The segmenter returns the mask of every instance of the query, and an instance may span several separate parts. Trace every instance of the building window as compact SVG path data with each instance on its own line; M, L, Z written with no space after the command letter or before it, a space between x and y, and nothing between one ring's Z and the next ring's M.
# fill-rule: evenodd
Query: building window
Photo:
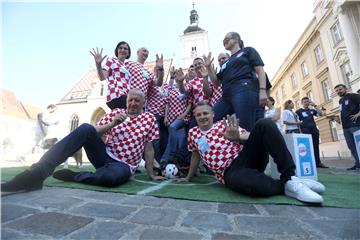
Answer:
M290 77L291 77L292 88L295 89L298 87L298 82L296 78L294 73L292 73Z
M301 68L303 77L305 77L309 74L307 66L305 61L301 64Z
M77 114L73 114L75 115L72 115L70 122L70 132L71 132L77 128L79 124L79 118Z
M349 61L340 66L341 70L345 85L350 86L350 79L353 73L352 72L352 71Z
M336 46L343 38L340 27L338 20L331 28L331 32L334 46Z
M196 57L197 55L197 53L196 46L195 46L191 48L191 57Z
M331 90L330 85L328 80L327 79L323 81L322 82L322 88L325 101L329 101L330 99L331 94Z
M295 106L296 109L300 109L301 108L300 99L296 99L294 100Z
M337 124L336 120L332 120L328 123L330 123L330 126L332 138L333 141L337 141L339 140L336 126L337 126Z
M311 90L307 92L306 95L312 102L313 100L313 95Z
M281 93L283 98L287 97L286 96L285 85L283 85L285 84L281 85Z
M314 50L316 60L317 64L320 64L324 59L322 50L319 44Z

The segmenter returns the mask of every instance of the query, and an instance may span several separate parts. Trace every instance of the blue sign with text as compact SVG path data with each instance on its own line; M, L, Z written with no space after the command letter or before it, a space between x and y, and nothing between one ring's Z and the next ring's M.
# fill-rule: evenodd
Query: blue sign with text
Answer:
M297 137L297 156L299 161L299 165L297 170L300 170L300 174L298 173L299 176L314 176L315 174L314 157L312 149L312 145L310 141L310 138L304 137Z

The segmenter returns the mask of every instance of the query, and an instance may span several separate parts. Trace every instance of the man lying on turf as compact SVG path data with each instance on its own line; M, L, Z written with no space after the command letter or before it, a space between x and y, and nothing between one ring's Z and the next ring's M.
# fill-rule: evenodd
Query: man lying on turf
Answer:
M196 104L194 110L194 115L197 122L198 126L190 130L188 136L188 148L192 153L190 169L187 177L178 180L181 181L189 181L195 174L200 158L202 158L207 167L215 173L218 180L228 188L246 195L264 197L284 194L304 202L315 203L322 203L323 199L318 193L325 191L325 186L316 181L308 179L302 179L295 177L295 165L282 136L275 124L270 119L263 119L257 122L253 130L249 133L239 127L238 121L235 116L229 116L225 119L214 124L213 122L214 114L212 107L205 101ZM268 153L272 156L281 174L280 180L274 179L264 174L268 161Z
M127 109L120 109L116 108L109 113L102 117L96 127L89 124L83 124L76 129L56 144L44 154L38 162L32 165L30 169L19 174L9 182L1 184L1 192L7 192L28 191L41 189L43 185L43 181L54 172L55 168L61 164L69 157L82 147L84 147L89 160L96 169L96 172L76 172L66 169L60 170L54 173L53 177L65 181L69 181L111 187L117 186L126 182L139 166L144 151L147 168L147 173L152 180L163 178L153 175L153 168L154 152L152 141L160 136L159 135L156 120L153 114L142 111L144 104L144 95L140 90L134 89L129 91L127 99ZM102 136L107 133L107 140L105 144L102 140Z

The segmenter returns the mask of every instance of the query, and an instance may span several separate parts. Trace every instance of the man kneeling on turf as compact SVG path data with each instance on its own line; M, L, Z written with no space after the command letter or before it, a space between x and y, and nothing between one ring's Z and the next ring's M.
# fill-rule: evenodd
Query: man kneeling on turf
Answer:
M195 174L200 157L208 167L215 173L218 180L227 187L240 193L252 196L264 197L284 194L304 202L315 203L322 203L323 199L318 193L325 191L325 186L316 181L308 179L302 179L295 177L295 165L282 136L275 124L270 119L263 119L257 122L253 130L249 133L239 127L238 121L234 115L216 123L213 123L214 113L212 108L207 102L203 101L196 104L194 111L194 115L197 122L198 126L190 130L188 136L188 148L192 153L191 163L189 172L186 178L181 179L178 181L189 181ZM274 179L264 174L268 161L268 153L272 156L281 174L280 180Z
M43 185L43 181L54 172L55 168L61 164L82 147L84 147L89 160L96 169L96 172L76 172L66 169L60 170L54 173L53 177L65 181L69 181L111 187L117 186L126 182L139 166L144 150L148 176L153 180L162 178L153 175L153 168L154 152L152 141L160 136L159 135L156 120L153 114L146 112L142 112L144 101L144 94L139 90L135 89L129 91L127 98L127 109L120 109L116 108L102 118L96 126L84 123L56 144L44 154L38 162L32 165L30 169L23 172L18 175L8 183L1 184L2 191L7 192L28 191L41 189ZM108 134L107 142L105 144L101 138L104 134Z

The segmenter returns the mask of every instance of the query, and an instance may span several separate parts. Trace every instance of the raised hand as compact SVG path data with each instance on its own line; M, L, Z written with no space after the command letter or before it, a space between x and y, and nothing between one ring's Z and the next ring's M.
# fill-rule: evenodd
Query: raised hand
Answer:
M158 54L156 54L156 64L155 68L158 69L163 70L163 55L162 53L160 58Z
M92 47L92 51L90 51L91 55L93 55L94 59L96 63L96 64L100 64L100 66L102 62L107 56L106 54L103 58L102 56L103 48L100 49L100 52L97 46L95 51L94 47L93 49Z
M197 75L203 78L207 78L209 74L209 73L205 67L200 68L197 72Z
M176 71L174 66L172 66L172 68L170 70L170 78L173 79L175 78Z
M212 59L212 54L210 51L207 57L205 54L203 56L204 64L206 68L210 68L213 63L214 59L213 57Z
M230 141L236 142L245 141L247 140L250 134L250 133L244 130L240 129L239 124L239 120L237 119L235 114L231 115L232 116L227 115L226 119L224 116L223 120L225 128L225 132L219 132L220 134Z

